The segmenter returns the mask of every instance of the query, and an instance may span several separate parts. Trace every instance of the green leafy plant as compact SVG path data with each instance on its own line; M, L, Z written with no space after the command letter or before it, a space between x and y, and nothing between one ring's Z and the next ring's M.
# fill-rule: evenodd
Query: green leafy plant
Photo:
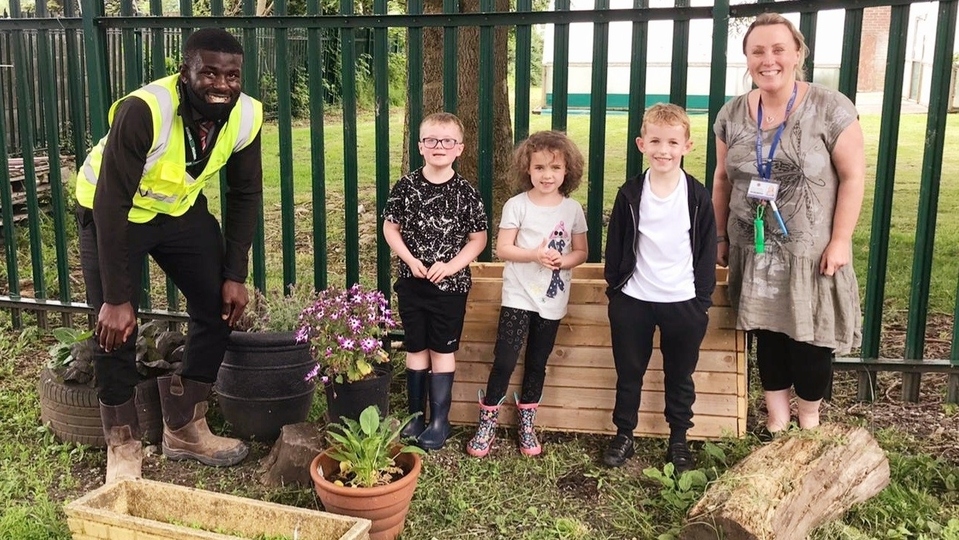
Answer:
M661 470L654 467L646 468L643 472L644 476L658 482L660 486L660 500L647 501L651 504L663 506L680 520L694 503L701 498L709 481L706 473L701 470L692 470L682 473L677 479L673 463L667 463ZM658 536L656 540L675 540L678 536L681 527L675 526L668 531Z
M93 337L93 330L82 331L68 327L60 327L51 331L57 342L49 348L50 358L46 365L60 381L96 386L93 358L96 347ZM185 336L179 331L164 330L163 323L152 321L138 326L136 345L136 369L143 380L173 372L182 360L185 341Z
M339 471L336 471L331 479L335 484L343 486L370 487L387 484L401 476L405 472L396 465L395 458L402 453L411 453L424 454L423 450L416 446L400 446L398 442L401 430L419 413L411 415L401 422L390 416L380 418L379 409L374 405L370 405L360 414L359 422L342 416L341 423L329 425L327 437L331 445L328 455L339 462Z
M54 329L52 333L57 342L48 349L50 357L47 366L54 371L60 371L67 368L70 365L79 357L85 356L85 349L93 346L92 343L86 343L93 335L93 330L82 331L68 327L60 327Z
M314 289L290 284L285 294L273 291L265 293L259 290L254 290L249 303L243 314L234 326L234 330L254 332L292 332L298 328L300 313L304 306L311 304L317 296Z

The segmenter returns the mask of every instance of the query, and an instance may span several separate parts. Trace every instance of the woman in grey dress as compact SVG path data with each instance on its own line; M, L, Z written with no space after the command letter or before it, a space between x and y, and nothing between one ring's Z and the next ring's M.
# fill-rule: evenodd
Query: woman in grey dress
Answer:
M863 136L854 104L841 93L804 81L803 66L808 51L803 38L792 23L779 14L761 14L748 29L743 42L748 71L756 88L724 105L713 128L717 138L717 166L714 179L713 199L719 236L718 262L729 267L729 295L737 316L737 328L753 332L757 343L757 361L768 413L766 427L771 434L783 430L790 421L790 389L796 391L801 428L818 427L820 403L831 378L832 355L844 354L861 344L861 318L858 287L852 264L851 240L863 199L865 167Z

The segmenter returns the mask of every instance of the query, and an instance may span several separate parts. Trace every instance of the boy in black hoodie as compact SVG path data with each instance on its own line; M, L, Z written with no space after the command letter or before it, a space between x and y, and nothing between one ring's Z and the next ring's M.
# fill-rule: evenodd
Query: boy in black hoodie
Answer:
M698 362L700 345L706 332L711 296L715 287L715 271L718 241L710 193L703 185L681 168L681 160L691 149L689 118L682 108L671 104L656 104L646 112L637 146L651 164L644 174L626 181L616 196L608 228L604 271L609 299L608 311L617 381L613 420L618 432L604 452L603 461L610 467L620 467L634 454L633 431L637 427L642 384L652 354L654 329L659 326L663 370L665 377L665 417L671 429L666 460L673 463L677 476L695 465L686 442L686 432L692 425L695 390L692 375Z

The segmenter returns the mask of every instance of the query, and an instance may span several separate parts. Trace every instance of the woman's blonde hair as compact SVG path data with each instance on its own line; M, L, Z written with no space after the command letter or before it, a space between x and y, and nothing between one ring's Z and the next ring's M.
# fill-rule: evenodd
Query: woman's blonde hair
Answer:
M572 140L564 133L559 131L540 131L531 135L518 146L514 152L512 164L512 172L514 188L518 193L527 191L533 187L529 171L532 154L539 151L544 151L561 154L564 158L566 172L563 183L559 188L560 193L567 196L579 187L584 172L585 162L583 155Z
M743 53L747 55L746 44L749 36L753 29L759 26L784 25L792 35L798 51L800 51L800 60L796 68L795 73L796 80L805 81L805 61L809 54L809 50L805 42L805 38L790 20L777 13L763 13L756 18L748 28L743 39Z

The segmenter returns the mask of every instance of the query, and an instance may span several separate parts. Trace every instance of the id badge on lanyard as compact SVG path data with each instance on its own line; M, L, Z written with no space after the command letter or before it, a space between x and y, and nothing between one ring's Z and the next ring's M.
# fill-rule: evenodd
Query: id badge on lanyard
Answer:
M751 181L746 196L759 202L756 209L756 216L754 220L754 238L756 253L764 253L765 249L764 218L766 204L768 204L784 236L788 236L788 231L777 206L776 201L778 196L779 184L772 182L772 176L773 158L780 142L788 118L797 96L798 88L798 83L794 83L792 93L786 107L783 121L777 129L774 135L767 158L763 161L762 150L763 146L762 129L763 108L761 96L758 103L756 147L756 163L759 176Z

